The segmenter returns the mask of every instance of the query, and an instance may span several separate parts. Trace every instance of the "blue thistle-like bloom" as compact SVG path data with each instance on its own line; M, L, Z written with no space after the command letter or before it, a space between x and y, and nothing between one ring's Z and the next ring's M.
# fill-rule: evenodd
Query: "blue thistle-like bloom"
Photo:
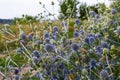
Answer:
M95 36L95 37L99 39L103 36L99 33L96 33Z
M117 12L117 10L115 9L111 9L110 14L111 14L115 15Z
M27 35L24 33L21 34L21 39L25 40L26 38L27 40Z
M35 77L36 77L41 80L43 80L42 74L39 72L38 71L35 75Z
M108 22L109 27L110 26L114 25L114 20L113 22L112 20Z
M107 42L103 42L102 44L102 48L108 48L109 50L110 47L108 43Z
M50 53L48 52L54 52L55 48L54 45L50 44L46 44L45 47L46 52Z
M38 58L39 60L41 58L41 54L38 52L40 51L34 50L32 54L32 56L34 56Z
M73 74L75 72L73 71L75 70L71 69L70 68L69 73Z
M98 53L102 53L103 49L102 51L102 47L98 46L96 47L95 48L95 52Z
M85 35L85 31L83 29L81 30L80 31L80 35Z
M14 75L13 79L14 78L13 80L20 80L20 76L18 75Z
M33 33L29 33L31 34L28 34L27 39L31 41L35 40L34 39Z
M79 37L79 32L77 32L75 31L73 35L74 38Z
M100 78L103 79L107 79L109 75L108 71L106 70L101 70L100 73Z
M58 77L54 75L55 76L52 76L50 80L59 80L59 78Z
M17 51L17 53L22 53L23 49L22 48L18 48Z
M50 33L46 32L44 34L44 39L49 38L49 34Z
M86 37L84 41L88 44L90 44L89 37Z
M92 68L96 66L96 60L95 59L91 59L89 63L89 66Z
M39 38L39 40L37 40L36 39L35 44L39 45L43 43L42 42Z
M38 58L35 56L32 57L33 63L35 65L36 65L40 62L40 58Z
M72 42L71 47L73 51L78 51L80 47L77 43L73 43Z
M53 28L53 32L58 32L59 30L57 26L54 26Z
M89 37L89 42L92 43L95 41L95 37Z
M18 75L20 71L19 69L14 69L14 74Z
M95 11L90 11L90 15L93 17L95 17L96 13Z
M80 20L78 19L76 19L75 22L76 25L79 25L80 24Z
M45 41L46 44L49 44L50 43L50 39L48 38L46 38Z
M100 15L96 14L95 17L95 19L99 19L100 17Z
M64 76L68 74L68 72L66 68L63 68L62 71L62 75Z
M56 33L52 33L52 37L55 41L57 37L57 34Z

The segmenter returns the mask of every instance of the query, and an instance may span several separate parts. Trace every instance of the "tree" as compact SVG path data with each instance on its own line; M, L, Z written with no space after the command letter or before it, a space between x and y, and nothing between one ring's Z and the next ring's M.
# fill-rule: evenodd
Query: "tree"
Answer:
M60 3L60 13L62 13L67 19L70 15L72 17L76 17L76 15L77 11L76 13L78 1L76 0L62 0Z

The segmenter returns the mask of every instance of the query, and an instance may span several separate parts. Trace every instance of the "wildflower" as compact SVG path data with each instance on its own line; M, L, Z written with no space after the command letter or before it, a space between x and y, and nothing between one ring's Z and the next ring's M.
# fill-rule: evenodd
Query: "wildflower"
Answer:
M58 32L59 30L57 26L54 26L53 28L53 32Z
M46 38L45 41L46 44L49 44L50 43L50 39L48 38Z
M17 53L22 53L23 48L22 50L22 48L18 48L17 51Z
M100 17L100 15L96 14L95 17L95 19L99 19Z
M41 56L42 55L38 52L40 51L34 50L32 54L32 56L36 56L34 57L40 58Z
M108 71L106 70L101 70L100 73L100 78L102 79L106 79L109 75Z
M79 37L79 32L74 32L73 36L74 38Z
M84 35L83 36L85 35L85 31L83 29L81 30L80 31L80 35Z
M99 33L96 33L95 36L95 37L99 39L103 36Z
M72 50L77 51L79 50L80 46L76 43L72 43L71 46Z
M14 74L18 75L20 71L19 69L14 69Z
M75 22L76 25L79 25L80 24L80 20L78 19L76 19Z
M117 13L117 10L115 9L111 9L110 14L114 14L113 15Z
M32 57L33 63L35 65L37 65L40 61L40 59L35 56Z
M90 11L90 15L93 17L95 17L96 13L95 11Z
M35 43L37 45L42 44L42 42L39 38L39 40L36 40Z
M95 48L95 52L97 53L101 53L102 51L102 47L98 46L96 47Z
M49 52L47 53L52 52L53 52L55 48L54 49L54 45L50 44L46 44L45 47L46 52Z
M107 42L103 42L102 44L102 48L108 48L108 50L110 46L109 46Z
M89 63L90 68L92 68L96 66L96 60L95 59L91 59Z
M26 38L27 40L27 35L24 33L21 34L21 39L25 40Z
M14 75L13 79L14 78L13 80L20 80L20 76L18 75Z
M48 38L49 37L49 33L47 32L45 32L44 35L44 39Z
M29 33L31 34L28 34L27 39L31 41L35 40L34 39L33 33Z

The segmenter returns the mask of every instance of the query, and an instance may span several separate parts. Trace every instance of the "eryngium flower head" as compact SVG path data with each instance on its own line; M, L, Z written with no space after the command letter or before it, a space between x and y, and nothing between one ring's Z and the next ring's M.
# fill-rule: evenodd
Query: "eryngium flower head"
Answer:
M35 65L36 65L40 62L40 58L38 58L35 56L32 57L33 63Z
M79 32L77 32L75 31L73 35L74 38L79 37Z
M50 53L48 52L54 52L55 47L53 46L55 45L50 44L46 44L45 47L46 52Z
M20 71L19 69L14 69L14 74L18 75Z
M72 42L71 47L73 51L78 51L80 47L77 43L73 43Z
M96 14L95 17L95 19L99 19L100 17L100 15Z
M81 30L80 31L80 35L85 35L85 31L83 29Z
M111 9L110 14L114 14L113 15L117 13L117 10L115 9Z
M59 30L57 26L54 26L53 28L53 32L58 32Z
M107 70L102 70L100 73L100 77L101 79L105 79L108 78L109 74Z
M45 32L44 35L44 39L48 38L49 37L49 33L47 32Z
M17 51L17 53L22 53L23 49L22 48L18 48Z
M76 25L79 25L80 24L80 20L78 19L76 19L75 22Z
M21 39L27 39L27 35L24 33L21 34Z
M46 44L49 44L50 43L50 39L48 38L46 38L45 41Z
M94 48L96 53L102 53L102 47L98 46Z
M89 63L89 65L91 68L96 66L96 60L95 59L91 59Z
M39 38L39 40L36 40L35 43L37 45L42 44L42 42Z
M31 34L28 34L27 38L29 39L27 40L33 41L34 39L33 33L29 33Z
M40 51L34 50L32 54L33 58L34 56L37 57L39 60L41 56L42 55L38 52Z
M102 44L102 48L108 48L109 50L110 47L108 43L107 42L103 42Z
M96 13L95 11L90 11L90 15L93 17L95 17Z
M103 36L99 33L96 33L95 36L97 38L101 38Z
M13 80L20 80L20 76L18 75L14 75Z

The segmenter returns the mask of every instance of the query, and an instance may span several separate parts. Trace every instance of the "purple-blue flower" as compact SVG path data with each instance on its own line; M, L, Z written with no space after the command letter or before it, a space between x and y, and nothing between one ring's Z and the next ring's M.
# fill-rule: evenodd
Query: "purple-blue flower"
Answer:
M103 79L107 79L109 75L108 71L103 69L103 70L100 71L100 78Z
M54 26L53 28L53 32L58 32L59 30L57 26Z
M50 53L48 52L54 52L55 48L55 46L51 44L46 44L45 47L46 52Z
M80 20L78 19L76 19L75 22L75 24L79 25L80 24Z
M80 45L76 43L72 43L71 46L72 50L74 51L78 51L80 47Z
M114 14L113 15L117 13L117 11L114 7L114 9L111 9L110 14Z
M50 43L50 39L48 38L46 38L45 41L46 44L49 44Z
M79 32L77 32L75 31L73 35L74 38L79 37Z

